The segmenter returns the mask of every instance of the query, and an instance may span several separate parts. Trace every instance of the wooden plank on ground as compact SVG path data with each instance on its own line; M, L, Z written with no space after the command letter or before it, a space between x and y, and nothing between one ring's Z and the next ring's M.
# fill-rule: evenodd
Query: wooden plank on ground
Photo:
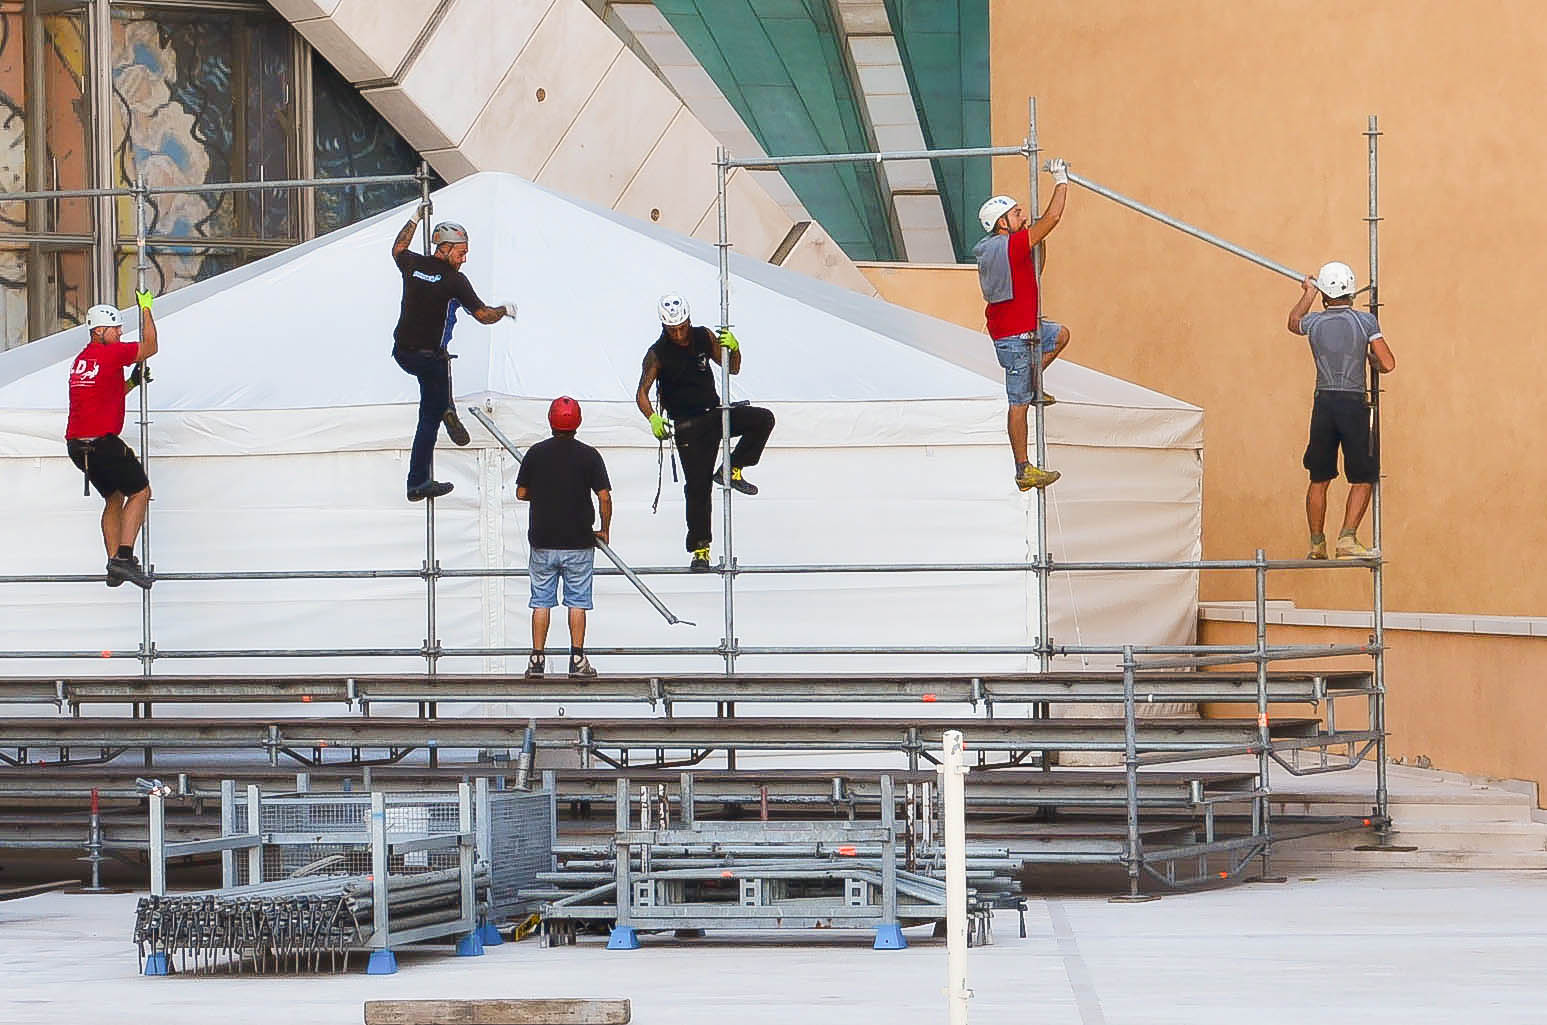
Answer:
M484 999L480 1000L378 1000L364 1002L364 1025L627 1025L631 1019L631 1006L628 1000L596 999Z

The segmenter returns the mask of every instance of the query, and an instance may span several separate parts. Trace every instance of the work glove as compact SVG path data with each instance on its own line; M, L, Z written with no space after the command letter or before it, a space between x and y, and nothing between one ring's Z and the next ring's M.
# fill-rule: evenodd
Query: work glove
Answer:
M433 213L433 207L431 203L427 202L421 202L417 207L413 216L414 222L421 222L429 219Z
M513 320L517 319L517 305L513 302L506 302L498 303L497 308L502 309L505 316Z
M136 363L132 369L128 379L128 383L130 388L143 384L149 384L153 379L147 364L143 363Z
M658 413L652 413L649 418L649 423L652 434L658 440L664 440L668 434L668 429L665 419Z
M1069 165L1063 158L1052 158L1048 165L1048 170L1056 185L1067 185L1069 181Z
M732 352L739 352L739 342L733 333L729 328L721 328L718 334L719 341L724 348Z
M139 290L135 293L138 306L148 312L152 310L153 298L152 292Z

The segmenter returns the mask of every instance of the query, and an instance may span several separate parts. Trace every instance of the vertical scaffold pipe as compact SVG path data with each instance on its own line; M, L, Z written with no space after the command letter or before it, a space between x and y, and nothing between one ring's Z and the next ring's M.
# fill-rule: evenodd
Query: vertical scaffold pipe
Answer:
M731 477L730 382L730 353L722 347L721 354L722 497L723 509L723 550L721 575L724 599L724 657L726 674L735 672L736 645L734 615L734 556ZM728 253L730 245L728 237L727 187L729 154L724 147L717 147L717 171L718 267L720 310L720 329L730 327L729 308L730 291L729 284Z
M967 980L967 895L965 838L964 783L966 771L963 735L959 730L944 731L942 739L943 753L940 766L943 827L946 859L947 969L948 1025L967 1025L967 1002L971 995Z
M1048 602L1050 569L1047 536L1047 488L1035 488L1033 492L1036 536L1038 623L1038 669L1045 674L1050 668L1051 643ZM1036 282L1038 322L1033 325L1032 350L1035 452L1034 456L1036 467L1047 470L1044 388L1040 334L1040 320L1043 312L1041 272L1042 247L1038 246L1033 256L1033 269ZM1038 181L1039 153L1035 96L1028 98L1028 126L1027 149L1029 180L1029 204L1028 217L1035 219L1040 209Z
M1258 548L1254 556L1256 647L1255 659L1257 692L1257 710L1259 737L1257 798L1254 803L1254 832L1262 837L1264 844L1261 857L1262 875L1264 879L1270 877L1270 851L1271 845L1269 780L1271 741L1268 706L1267 675L1266 578L1267 571L1265 550Z
M1376 813L1383 821L1389 814L1387 763L1385 662L1384 649L1383 600L1382 473L1378 465L1377 475L1372 488L1372 542L1380 556L1373 565L1373 621L1374 663L1377 721L1371 725L1377 731L1376 770L1377 776ZM1378 177L1378 121L1376 115L1369 115L1366 133L1368 144L1368 241L1369 277L1368 308L1372 315L1379 316ZM1372 366L1369 371L1372 437L1379 458L1381 418L1380 413L1380 375ZM1389 836L1389 828L1382 826L1382 840Z
M1140 900L1139 879L1142 858L1137 788L1137 771L1138 767L1136 723L1135 676L1136 663L1134 659L1132 645L1124 645L1122 666L1124 697L1124 751L1127 833L1126 865L1129 885L1127 900Z
M136 220L136 292L145 291L148 265L146 247L148 190L142 173L137 176L134 196ZM141 602L142 636L140 656L143 676L150 677L153 672L154 650L152 628L151 589L141 589ZM140 457L148 478L150 461L148 447L149 432L148 367L141 369L141 379L138 390L140 441ZM142 560L145 573L154 577L151 543L151 503L147 503L146 511L141 533ZM140 307L136 296L139 319L140 340L143 340L146 325L144 308Z
M431 243L432 221L432 202L430 196L430 181L429 170L427 162L422 160L416 175L420 186L420 198L422 210L425 214L422 224L423 230L423 242L426 255L430 255L432 251Z
M426 607L427 625L425 645L426 675L433 678L436 674L438 645L436 625L436 579L438 568L435 549L435 497L426 498L426 540L424 565L426 585ZM426 256L432 255L432 222L428 162L421 160L417 175L420 187L420 199L425 215L422 222L424 251ZM446 354L448 385L450 380L449 352ZM432 760L436 753L432 750Z

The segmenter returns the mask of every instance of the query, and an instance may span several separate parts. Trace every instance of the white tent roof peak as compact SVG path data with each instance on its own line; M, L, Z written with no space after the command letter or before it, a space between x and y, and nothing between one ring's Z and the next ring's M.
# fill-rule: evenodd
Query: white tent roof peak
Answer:
M472 239L466 273L485 303L518 302L521 317L489 327L460 315L451 344L457 395L544 398L567 392L582 400L630 400L636 386L642 354L659 330L654 307L659 294L675 290L689 299L698 323L719 323L716 247L556 193L508 173L482 171L435 193L435 218L465 223ZM401 285L388 252L410 204L163 297L155 307L162 341L153 396L155 409L181 411L298 409L410 403L416 399L415 383L389 359ZM1002 380L990 346L982 334L787 270L732 254L731 319L749 354L734 390L763 402L961 399L1002 397ZM0 409L63 409L67 362L86 341L83 327L0 354ZM1178 400L1062 362L1049 374L1062 400L1152 410L1192 410Z

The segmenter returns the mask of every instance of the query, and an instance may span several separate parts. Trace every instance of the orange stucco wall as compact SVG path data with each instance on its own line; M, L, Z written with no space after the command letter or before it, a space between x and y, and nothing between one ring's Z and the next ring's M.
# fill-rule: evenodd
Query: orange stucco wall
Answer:
M1547 13L1531 0L1464 5L1440 0L1249 0L991 0L993 141L1013 145L1026 133L1026 96L1036 93L1044 155L1064 155L1086 176L1286 264L1309 270L1341 258L1366 275L1367 114L1381 116L1381 321L1400 364L1385 393L1385 537L1389 609L1542 615L1544 585L1530 567L1547 558L1547 524L1536 496L1542 487L1540 380L1547 379L1547 355L1536 313L1547 221L1540 169L1547 165L1542 99L1547 93ZM1285 332L1285 314L1299 292L1295 284L1076 188L1064 221L1049 240L1046 309L1074 332L1067 358L1199 404L1206 410L1205 555L1300 555L1304 549L1302 450L1314 372L1302 341ZM884 296L974 325L975 286L969 271L869 271ZM1293 597L1301 607L1359 608L1370 601L1367 576L1305 573L1276 583L1273 597ZM995 161L996 189L1024 195L1024 163ZM1248 597L1249 579L1206 576L1204 597ZM1336 531L1344 490L1337 484L1328 526Z

